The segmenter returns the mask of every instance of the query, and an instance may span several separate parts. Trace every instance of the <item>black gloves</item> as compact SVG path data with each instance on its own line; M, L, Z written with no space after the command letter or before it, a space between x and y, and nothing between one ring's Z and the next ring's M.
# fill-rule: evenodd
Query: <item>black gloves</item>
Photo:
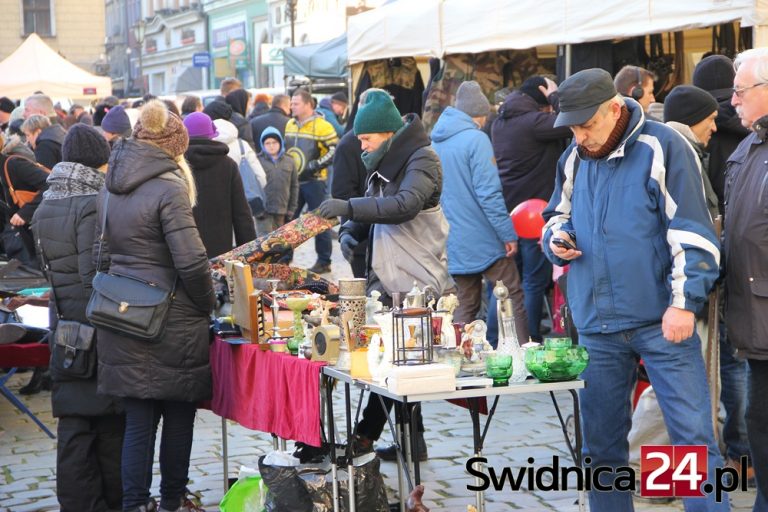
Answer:
M353 238L351 234L345 232L341 234L339 238L339 242L342 254L344 258L347 262L351 263L353 258L355 249L359 242Z
M351 207L349 201L340 199L326 199L317 209L317 214L325 218L329 218L329 219L341 216L351 216Z

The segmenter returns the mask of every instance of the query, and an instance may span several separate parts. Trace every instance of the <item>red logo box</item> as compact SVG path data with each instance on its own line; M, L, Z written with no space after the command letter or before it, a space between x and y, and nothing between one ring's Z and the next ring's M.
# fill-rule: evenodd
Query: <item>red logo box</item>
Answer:
M703 445L643 445L641 449L641 496L656 497L700 497L705 495L701 489L702 484L707 478L707 447ZM704 491L708 493L713 489L706 489L710 485L706 483Z

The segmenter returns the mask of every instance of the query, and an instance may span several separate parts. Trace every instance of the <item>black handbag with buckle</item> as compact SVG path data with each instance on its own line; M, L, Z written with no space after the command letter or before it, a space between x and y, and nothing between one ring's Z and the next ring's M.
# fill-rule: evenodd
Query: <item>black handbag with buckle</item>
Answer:
M171 290L166 290L154 283L134 277L100 271L103 245L107 226L107 210L110 193L107 192L103 206L101 232L99 243L97 271L92 283L93 291L86 310L86 316L93 325L131 338L149 342L158 341L163 335L175 288Z
M91 326L77 321L65 320L61 315L56 295L50 267L47 259L42 249L42 243L37 239L38 253L41 259L51 287L51 296L57 318L56 325L51 337L49 334L49 346L51 354L50 364L55 379L88 379L94 376L97 363L97 353L95 349L95 329Z

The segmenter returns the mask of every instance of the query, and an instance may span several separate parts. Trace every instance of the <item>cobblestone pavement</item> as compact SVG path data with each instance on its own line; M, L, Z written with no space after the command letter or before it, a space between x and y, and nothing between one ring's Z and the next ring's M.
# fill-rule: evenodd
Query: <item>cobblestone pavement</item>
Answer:
M15 410L7 400L0 398L0 511L21 512L58 510L55 494L55 441L50 439L27 417ZM495 469L510 465L515 471L533 456L537 466L548 465L556 454L564 461L570 461L552 402L546 393L505 397L500 402L486 441L484 454ZM423 406L430 460L422 465L422 481L426 487L426 503L432 511L465 511L468 504L474 503L474 495L465 487L473 482L464 469L472 450L471 421L467 411L445 402L427 402ZM209 411L201 410L197 416L190 468L190 489L202 492L206 510L215 512L223 493L221 446L221 419ZM487 512L509 511L577 511L575 491L511 491L507 485L503 491L487 491ZM246 429L228 421L229 474L235 477L240 464L256 468L258 457L272 449L271 436ZM51 415L49 391L21 399L55 432L55 421ZM680 501L662 505L635 500L635 510L642 512L675 512L684 510ZM744 512L750 511L756 494L751 490L730 495L734 511ZM397 485L396 464L384 462L381 467L389 490L390 501L394 501ZM333 279L350 276L349 267L340 257L338 246L334 243ZM295 264L308 267L315 261L311 241L297 250ZM572 412L569 394L561 393L557 396L566 416ZM30 373L12 377L9 387L15 391L25 383ZM334 407L337 412L343 411L342 395L337 393ZM153 495L158 495L159 474L156 464ZM383 438L392 439L387 428Z

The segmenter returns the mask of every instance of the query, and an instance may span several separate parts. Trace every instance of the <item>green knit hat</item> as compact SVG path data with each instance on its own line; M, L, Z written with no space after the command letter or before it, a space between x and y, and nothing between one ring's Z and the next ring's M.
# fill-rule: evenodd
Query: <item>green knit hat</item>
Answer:
M405 125L400 114L388 93L382 90L369 90L366 96L364 105L360 106L354 121L354 134L357 135L373 133L396 132Z

